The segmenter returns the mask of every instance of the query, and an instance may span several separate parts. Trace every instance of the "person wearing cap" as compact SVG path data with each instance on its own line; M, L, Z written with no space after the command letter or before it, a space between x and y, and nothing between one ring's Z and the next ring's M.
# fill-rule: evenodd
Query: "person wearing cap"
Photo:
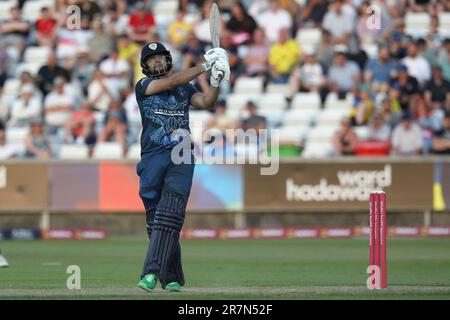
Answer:
M39 98L38 99L35 94L35 90L34 85L28 84L21 87L19 97L14 100L12 104L10 118L8 122L9 126L22 127L26 127L33 121L37 119L41 119L42 114L42 104Z
M172 70L172 55L161 42L149 42L142 47L140 62L145 76L135 86L136 99L141 113L142 124L141 145L141 159L136 168L140 181L139 193L145 209L149 242L145 259L138 286L147 291L152 291L159 280L163 289L170 291L180 291L185 283L179 238L185 219L185 213L192 184L195 162L189 124L189 111L191 105L197 108L211 110L218 98L221 81L230 82L230 69L227 52L221 48L213 48L204 54L205 61L185 70L177 72ZM211 69L210 84L205 93L200 93L190 82Z
M153 15L151 11L147 10L143 1L140 1L135 4L133 12L129 17L128 28L128 34L131 40L140 43L144 43L148 41L153 38L156 28L155 20Z
M65 89L65 82L64 78L60 77L56 77L54 81L54 87L52 91L45 97L44 104L45 123L46 123L49 134L55 134L58 130L63 128L70 116L72 111L74 102L72 96Z
M401 121L394 129L392 134L391 143L392 148L390 152L394 155L401 155L405 156L410 155L418 155L422 153L423 147L423 132L419 125L414 122L412 116L410 112L404 112L402 116Z
M421 92L420 86L416 78L408 74L408 69L404 64L399 64L397 70L397 77L391 80L391 87L399 91L398 99L400 103L401 109L404 111L410 111L411 105L411 101L413 101Z

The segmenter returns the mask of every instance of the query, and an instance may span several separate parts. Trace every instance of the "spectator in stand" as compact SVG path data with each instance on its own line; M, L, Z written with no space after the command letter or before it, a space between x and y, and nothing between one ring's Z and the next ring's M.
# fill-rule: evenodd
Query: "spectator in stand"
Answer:
M93 0L79 0L77 4L78 6L81 10L81 18L90 22L91 22L95 19L101 18L100 17L102 13L102 10L98 4Z
M208 121L206 125L206 129L210 129L212 128L219 129L224 135L227 128L228 129L234 129L238 126L237 125L234 119L227 114L226 111L227 106L225 100L221 100L217 101L215 109L213 118L212 118Z
M118 100L113 100L110 104L105 116L104 121L104 126L98 138L98 142L104 142L111 141L115 142L119 144L125 149L127 139L128 125L127 117L126 112L121 105Z
M119 58L119 53L117 48L114 48L110 53L109 57L101 62L99 66L100 71L103 73L104 77L108 79L111 83L111 85L119 91L127 88L130 83L130 68L128 63L126 60Z
M22 127L27 127L32 121L41 120L42 106L41 100L37 98L34 92L35 90L32 84L28 84L21 87L20 91L20 95L14 100L12 104L10 117L9 122L9 126Z
M106 15L104 15L102 19L102 23L105 27L105 31L109 34L116 36L127 33L128 27L129 18L128 14L124 13L120 13L117 3L112 2L107 8Z
M323 105L329 92L333 92L337 94L340 99L344 99L347 93L358 88L361 80L360 70L358 66L355 62L347 60L346 55L347 48L343 46L336 46L336 52L333 65L329 68L326 84L321 88L320 92L322 104Z
M189 34L193 31L191 24L185 21L185 12L180 10L179 9L176 16L175 21L168 26L167 31L168 37L173 47L179 50L187 43Z
M72 95L67 92L64 87L65 83L64 78L60 77L56 77L54 81L54 89L45 97L44 104L45 122L47 126L48 132L52 135L58 133L58 130L63 128L67 121L70 116L71 112L73 108L73 99Z
M376 141L387 142L390 140L391 128L384 120L384 116L383 113L376 113L372 118L369 124L368 129L368 140L372 141Z
M300 50L297 43L295 39L289 39L288 30L286 29L281 29L279 32L278 42L272 45L270 49L269 56L269 68L270 76L269 81L273 83L288 83L289 78L290 74L295 67L298 62L300 58Z
M195 35L194 33L190 33L188 37L188 41L186 46L182 50L183 61L182 62L182 70L187 69L196 65L203 60L203 56L205 49L204 45L200 41ZM200 88L202 92L206 92L208 85L208 81L207 74L203 72L196 80L196 86Z
M5 46L4 42L0 39L0 90L2 89L5 82L8 77L9 70L11 63L11 61Z
M85 144L91 148L95 145L96 141L95 120L95 116L88 101L83 101L80 109L72 113L65 125L66 142L70 143Z
M241 128L244 130L252 129L258 131L262 129L266 129L267 127L267 121L265 117L257 114L257 107L252 101L248 101L244 109L244 113L241 117Z
M328 3L324 0L308 0L305 6L301 12L301 23L302 27L308 27L319 28L322 24L323 19L328 9Z
M450 154L450 113L447 112L444 119L443 124L443 126L441 130L435 132L432 139L432 152L436 154L446 154L446 155Z
M439 64L439 65L441 68L443 76L444 79L450 82L450 45L449 45L446 52L446 58L441 60Z
M194 23L194 32L195 36L202 44L202 45L206 46L211 44L211 40L209 28L209 18L212 5L212 0L206 0L202 4L197 16L196 20ZM221 20L221 30L225 30L223 23L223 20Z
M375 110L375 106L371 96L369 88L366 84L362 84L356 92L355 97L354 105L352 110L352 114L354 118L351 120L354 120L354 125L360 126L368 124L373 115Z
M289 80L289 84L291 93L290 96L292 97L295 93L299 91L304 92L319 92L320 87L324 85L325 81L323 70L322 66L318 63L316 59L316 55L313 49L309 47L305 47L303 51L304 57L304 63L296 67L292 73Z
M30 26L28 22L21 18L21 10L17 7L12 7L10 10L10 18L4 21L0 25L0 35L6 46L14 46L18 51L21 55L23 53L30 30Z
M411 114L408 112L404 112L402 116L401 122L395 127L393 132L391 142L392 148L391 150L393 155L418 155L422 153L423 147L423 134L422 130L419 125L413 122Z
M89 85L92 80L94 72L96 68L95 64L90 60L89 55L89 50L87 47L79 48L77 55L77 61L72 74L72 82L76 82L80 85L83 95L87 95L87 89Z
M337 130L332 139L333 148L336 155L355 155L355 150L358 140L357 134L354 130L351 125L350 119L345 118L341 120L341 127Z
M431 76L431 69L429 64L427 60L422 56L418 54L417 50L417 46L415 43L411 43L408 48L408 56L404 58L400 61L408 68L408 74L413 77L416 78L420 85L424 85L428 81L430 80Z
M132 82L136 83L144 77L140 63L139 55L142 48L136 43L131 41L126 34L123 34L118 37L117 42L117 47L119 54L119 58L127 61L129 66L132 71Z
M257 27L255 20L249 15L244 5L239 1L233 4L231 8L231 17L227 23L226 27L231 33L232 40L233 45L249 44Z
M245 74L250 77L257 76L263 76L264 78L267 76L268 68L268 62L269 48L266 42L264 31L259 28L254 31L253 37L253 43L249 47L243 59L244 64L245 68Z
M383 16L380 11L380 26L374 28L370 23L371 15L368 14L372 12L372 10L369 10L370 2L363 2L359 7L359 15L356 22L356 34L360 42L369 44L374 43L381 40L383 31L386 27L387 22Z
M53 47L56 39L58 24L57 26L57 21L54 17L50 11L48 7L43 7L41 10L41 16L37 19L35 24L37 44L40 46Z
M331 65L333 61L334 55L334 45L332 44L332 40L331 35L328 31L324 30L322 30L321 36L321 40L317 49L317 58L318 62L322 65L324 69L324 73L327 73L329 68Z
M397 71L397 78L393 79L391 86L392 87L399 90L398 96L398 100L403 111L409 111L411 103L421 92L419 84L416 78L412 77L413 76L408 75L408 68L404 65L399 65Z
M344 0L337 0L332 3L332 9L328 11L325 15L323 19L322 25L323 29L329 31L332 36L332 40L334 44L343 44L348 45L350 36L353 30L353 15L349 14L348 10L343 10Z
M112 101L119 98L119 93L115 87L111 83L108 79L104 77L102 72L97 69L94 73L93 80L88 87L88 99L90 103L96 111L106 112L110 105Z
M41 67L38 72L37 79L38 86L44 96L48 94L48 92L52 89L54 80L58 76L62 76L66 81L70 81L71 76L69 71L62 67L58 65L56 55L54 52L51 52L48 57L47 64Z
M230 78L229 85L233 86L238 76L244 71L244 67L238 54L238 48L232 42L231 34L228 32L222 32L220 42L222 48L227 51L229 64L230 68Z
M45 134L44 129L42 122L38 121L33 121L30 125L30 131L26 137L26 148L25 157L30 158L51 158L52 152L50 143Z
M390 128L394 128L400 122L401 118L402 115L401 110L399 103L396 103L395 100L392 100L388 97L386 97L382 99L381 104L381 110L380 112L383 116L384 122L388 124Z
M133 13L130 15L129 22L128 34L131 40L143 44L152 41L156 28L155 20L153 15L151 11L147 10L144 2L140 1L135 4Z
M407 52L407 44L409 43L409 39L405 32L405 24L403 19L399 18L394 22L394 26L393 30L389 29L387 34L386 39L389 44L390 52L391 57L397 59L401 59L405 57Z
M1 161L13 158L20 154L19 147L13 144L7 143L5 127L3 123L3 122L0 121L0 161Z
M105 32L104 28L100 20L94 20L91 25L94 34L93 35L88 42L90 57L95 63L99 63L105 58L109 55L114 46L114 40L111 34Z
M364 72L364 79L365 83L370 84L371 89L374 91L378 91L381 87L389 84L391 79L394 75L397 69L397 64L394 60L390 59L388 46L383 46L379 48L378 55L377 59L370 59L367 63Z
M450 82L444 79L443 78L441 68L438 66L434 66L432 69L432 77L425 87L425 98L428 104L432 105L436 105L441 108L445 108L450 111Z
M285 10L281 8L277 0L269 0L270 8L266 10L257 16L257 25L263 29L268 40L272 44L276 43L280 41L279 39L281 30L291 30L293 25L290 13Z

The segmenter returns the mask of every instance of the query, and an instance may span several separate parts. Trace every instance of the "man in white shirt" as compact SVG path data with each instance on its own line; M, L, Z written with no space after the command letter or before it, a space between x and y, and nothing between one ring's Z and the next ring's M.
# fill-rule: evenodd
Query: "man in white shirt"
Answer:
M54 81L54 88L46 97L44 102L45 116L45 122L50 130L50 133L55 133L58 128L63 128L70 116L72 111L73 99L72 95L65 91L64 86L65 82L62 77L56 77Z
M401 123L396 126L393 132L392 137L392 153L396 155L417 155L421 153L423 145L423 133L421 128L417 124L413 122L410 113L405 113L402 117Z
M417 50L417 46L415 43L411 43L408 48L408 55L401 60L402 64L406 65L408 70L409 75L416 78L420 85L424 85L428 81L431 79L431 68L429 62L422 56L418 54Z
M108 109L110 102L119 98L119 92L118 90L109 79L104 77L102 72L97 69L94 73L93 77L93 81L89 84L88 89L88 99L94 109L98 111L104 112Z
M11 117L8 122L10 126L21 127L28 127L31 122L37 119L41 119L42 105L41 101L34 95L35 89L32 84L26 84L21 88L19 97L12 103L11 112Z
M286 29L290 30L292 27L292 19L289 13L285 10L280 7L277 0L270 0L270 8L258 15L257 20L258 24L264 31L267 38L270 43L274 43L278 42L279 38L279 34L282 29Z
M349 36L353 30L354 22L354 16L347 10L343 10L343 0L339 0L332 3L333 10L328 11L325 15L322 24L323 29L329 31L333 38L333 42L336 44L348 44Z
M119 91L124 89L128 87L130 79L130 67L127 61L119 58L118 49L113 49L110 55L107 59L100 63L99 67L105 77L108 78Z

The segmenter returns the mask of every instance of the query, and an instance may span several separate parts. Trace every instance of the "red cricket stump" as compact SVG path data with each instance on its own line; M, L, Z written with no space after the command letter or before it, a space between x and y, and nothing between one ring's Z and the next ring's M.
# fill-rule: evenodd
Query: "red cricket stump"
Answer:
M380 271L380 275L381 279L380 284L381 288L387 288L387 267L386 254L387 242L386 244L387 236L386 209L386 196L385 192L381 191L379 192L370 192L369 217L369 228L370 230L369 235L370 257L370 265L378 267ZM376 280L371 283L375 285Z

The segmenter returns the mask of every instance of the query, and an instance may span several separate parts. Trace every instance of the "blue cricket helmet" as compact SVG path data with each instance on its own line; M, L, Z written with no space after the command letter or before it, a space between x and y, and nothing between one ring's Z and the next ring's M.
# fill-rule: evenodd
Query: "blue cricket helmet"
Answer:
M170 52L166 49L164 45L159 42L151 42L146 44L145 44L141 51L141 56L140 63L143 73L147 76L153 76L157 77L162 76L168 73L172 68L172 58ZM167 61L167 68L159 72L153 73L148 68L145 63L151 56L156 54L162 54L166 57Z

